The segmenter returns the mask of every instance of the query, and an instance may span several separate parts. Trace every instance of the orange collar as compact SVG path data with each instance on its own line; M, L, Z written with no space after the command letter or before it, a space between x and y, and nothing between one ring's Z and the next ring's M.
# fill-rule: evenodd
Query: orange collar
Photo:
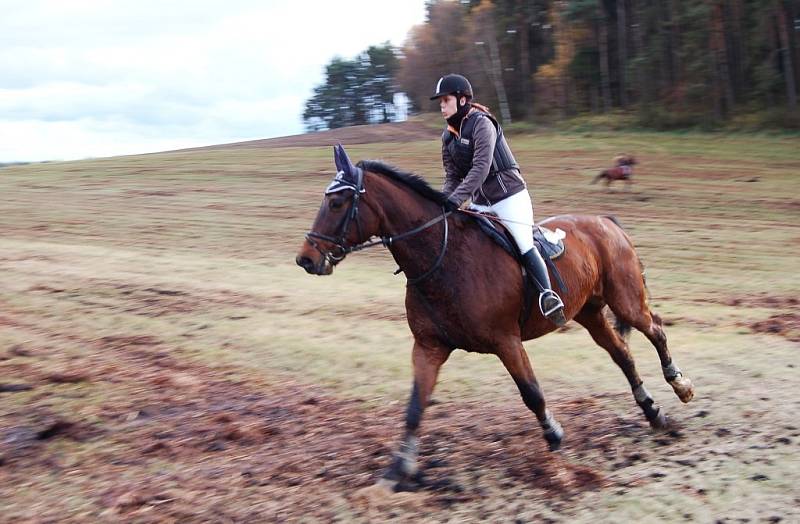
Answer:
M452 126L449 123L447 126L447 130L454 134L456 138L460 138L460 132ZM473 107L469 109L471 110L463 117L461 125L463 126L463 122L469 118L469 117L476 109L477 108Z

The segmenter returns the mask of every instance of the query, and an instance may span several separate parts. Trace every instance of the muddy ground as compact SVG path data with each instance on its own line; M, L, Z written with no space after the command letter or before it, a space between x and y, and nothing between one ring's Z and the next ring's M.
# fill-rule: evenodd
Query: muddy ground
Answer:
M357 488L370 486L387 463L401 415L400 409L365 406L363 401L338 399L324 390L293 382L265 383L226 380L226 369L187 364L169 355L153 336L100 338L80 361L64 365L61 372L41 375L24 364L14 368L25 381L0 385L7 395L27 388L34 393L41 385L91 383L132 393L94 406L90 423L85 412L66 417L40 405L5 416L0 457L4 489L34 484L35 479L60 476L90 494L93 511L81 516L130 517L138 521L228 520L347 519L360 517L418 519L457 510L457 514L485 519L559 520L572 514L583 494L623 493L632 488L647 491L680 490L700 500L713 495L702 479L730 469L732 463L748 469L753 488L770 479L773 453L794 455L800 442L800 427L792 416L779 416L763 407L777 404L794 413L800 406L791 391L774 391L745 414L746 425L720 415L729 399L700 400L698 407L683 411L670 430L654 434L633 410L621 416L609 408L631 402L626 393L578 395L550 390L551 405L568 431L564 451L549 453L531 421L513 398L479 402L437 401L428 412L421 460L423 474L395 499L359 500ZM773 522L794 520L796 506L764 508L732 508L729 516L762 517ZM76 458L60 455L58 442L96 444ZM42 520L59 519L60 508L34 515ZM15 346L4 359L26 354L24 349ZM705 519L689 508L682 517ZM525 502L531 497L539 501L538 511ZM159 472L160 462L174 467ZM790 502L800 503L797 491Z
M79 362L64 365L61 372L41 375L24 364L13 368L24 381L0 384L5 396L26 389L32 393L53 383L64 386L90 382L101 387L128 391L124 397L99 402L88 411L66 415L49 410L46 403L4 415L0 438L1 492L17 518L39 521L117 519L145 522L181 521L416 520L564 521L583 515L591 498L677 491L699 502L679 513L655 506L654 520L795 521L800 494L794 490L778 505L704 509L702 502L736 489L738 469L755 490L776 478L775 460L793 460L800 444L800 426L793 415L800 407L792 391L773 389L737 421L725 395L697 400L697 405L681 412L668 431L652 433L626 393L583 393L550 389L551 407L568 431L563 451L549 453L532 420L514 397L465 402L450 400L436 403L428 410L421 456L422 474L392 498L360 498L358 489L371 485L388 463L403 411L397 406L375 407L358 400L343 400L322 389L294 382L264 383L225 379L228 370L188 364L169 355L155 337L135 336L100 339ZM65 515L63 506L43 507L32 502L62 488L46 479L60 479L85 496L79 511ZM26 351L18 346L3 358L12 359ZM62 453L67 445L86 447L77 453Z

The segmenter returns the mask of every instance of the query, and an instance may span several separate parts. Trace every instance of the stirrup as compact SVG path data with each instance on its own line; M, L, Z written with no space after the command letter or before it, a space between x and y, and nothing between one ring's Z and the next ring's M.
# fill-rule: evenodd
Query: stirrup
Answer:
M541 292L539 298L539 307L542 315L558 326L563 326L566 322L566 318L563 312L564 306L563 302L559 296L552 290L548 289ZM544 304L544 300L552 297L556 299L557 303L545 311Z

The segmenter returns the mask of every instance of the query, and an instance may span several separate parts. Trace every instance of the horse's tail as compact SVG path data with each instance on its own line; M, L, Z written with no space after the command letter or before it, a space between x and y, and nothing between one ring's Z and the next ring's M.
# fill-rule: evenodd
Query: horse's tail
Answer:
M608 170L605 170L603 171L595 177L594 177L590 183L591 184L589 185L594 184L603 178L607 176L608 176L607 171Z

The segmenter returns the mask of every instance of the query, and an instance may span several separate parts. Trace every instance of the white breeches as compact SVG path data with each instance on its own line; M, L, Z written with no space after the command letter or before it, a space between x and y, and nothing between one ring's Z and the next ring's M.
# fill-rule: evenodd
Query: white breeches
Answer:
M491 206L487 206L472 204L470 208L477 211L486 212L490 211L496 214L513 235L522 255L534 247L533 236L533 211L532 202L528 190L523 190Z

